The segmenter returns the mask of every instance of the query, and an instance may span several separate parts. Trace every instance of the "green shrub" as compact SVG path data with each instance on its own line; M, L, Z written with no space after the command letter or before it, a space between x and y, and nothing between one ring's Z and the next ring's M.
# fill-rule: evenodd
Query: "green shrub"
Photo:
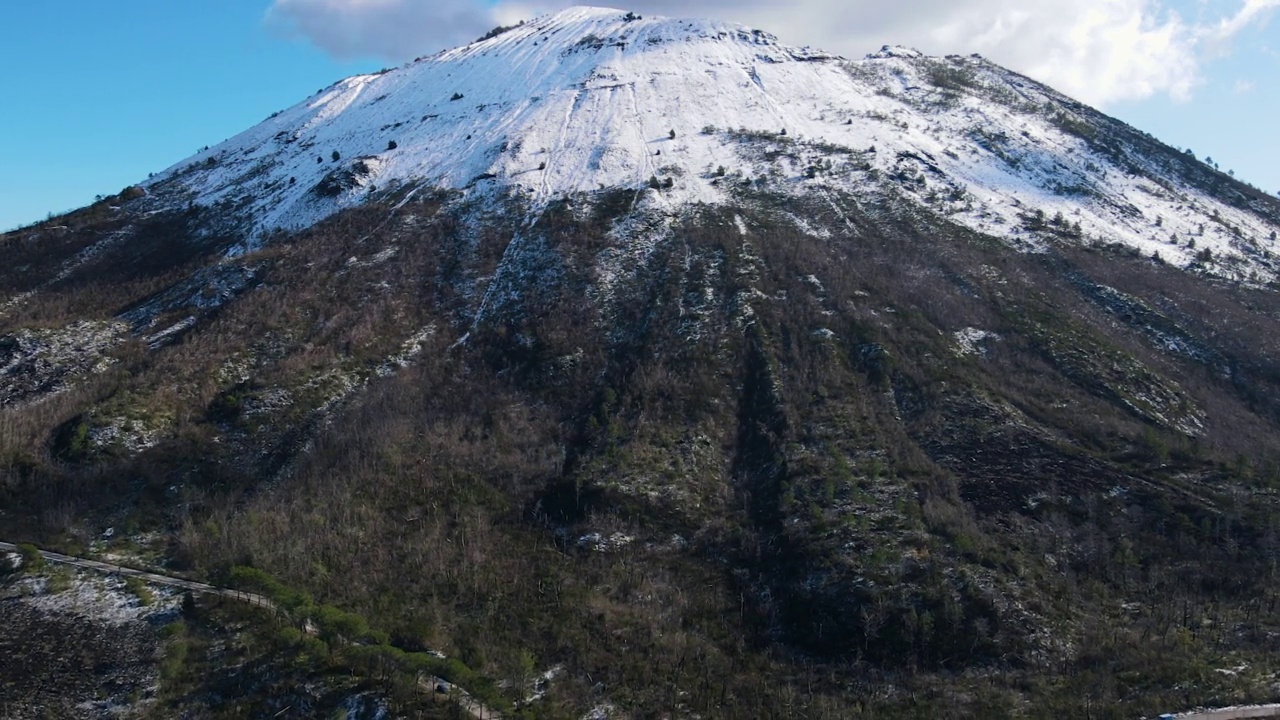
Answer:
M41 570L46 566L46 562L39 549L33 545L24 543L17 546L21 559L21 568L25 571L32 572Z
M218 395L209 406L208 417L215 422L231 422L239 417L243 409L243 394L234 389L232 389Z
M72 582L72 573L64 568L59 568L49 573L47 583L45 589L48 594L59 594L70 589Z
M149 606L154 602L155 598L152 592L142 580L134 576L126 576L124 580L126 590L135 596L143 606Z
M181 676L186 665L191 645L185 624L178 621L167 626L162 630L162 634L168 639L160 665L160 676L164 683L173 683L175 679Z
M53 454L59 459L69 462L81 462L88 457L91 447L89 436L90 425L86 416L82 415L69 420L58 429L53 440Z

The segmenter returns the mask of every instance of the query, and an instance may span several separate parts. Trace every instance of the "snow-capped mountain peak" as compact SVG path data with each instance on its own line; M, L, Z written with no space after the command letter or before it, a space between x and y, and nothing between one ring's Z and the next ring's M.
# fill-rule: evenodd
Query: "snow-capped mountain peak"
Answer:
M1058 93L976 57L931 58L909 48L889 46L859 61L781 43L767 32L732 23L642 16L619 10L579 7L536 19L383 73L348 78L156 177L149 185L159 198L236 207L251 223L250 238L277 228L300 228L381 193L423 187L516 194L535 206L570 193L655 186L651 201L662 207L724 202L745 185L788 193L895 193L961 224L1032 249L1055 238L1122 243L1179 264L1206 266L1223 275L1269 277L1280 211L1273 200Z

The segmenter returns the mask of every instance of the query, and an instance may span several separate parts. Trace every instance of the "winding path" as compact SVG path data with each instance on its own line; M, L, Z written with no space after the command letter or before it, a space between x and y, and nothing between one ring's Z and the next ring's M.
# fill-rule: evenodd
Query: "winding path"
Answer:
M1268 705L1246 706L1226 708L1211 710L1196 711L1175 715L1175 720L1249 720L1269 718L1280 718L1280 704L1270 704Z
M204 583L89 559L65 555L47 550L39 550L42 557L47 561L105 573L137 578L145 582L173 587L198 593L222 596L242 601L255 606L276 610L276 605L266 597L256 594L225 588L221 588ZM19 552L18 545L0 541L0 551Z
M278 612L278 607L269 599L260 595L227 588L223 588L183 578L155 573L90 559L66 555L37 548L40 554L46 561L98 572L136 578L145 582L177 588L182 590L234 599ZM463 710L479 720L499 720L501 715L481 703L462 688L439 678L431 677L421 684L432 691L443 686ZM0 552L20 552L18 545L0 541Z

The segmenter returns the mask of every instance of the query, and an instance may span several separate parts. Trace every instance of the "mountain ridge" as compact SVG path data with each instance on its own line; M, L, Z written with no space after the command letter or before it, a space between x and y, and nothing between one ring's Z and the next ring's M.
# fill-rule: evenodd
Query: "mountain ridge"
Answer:
M350 77L259 125L158 175L146 187L168 203L233 204L252 217L243 230L249 248L274 229L299 229L377 194L431 187L511 195L538 208L563 194L657 185L668 190L647 200L659 208L731 201L736 183L764 183L789 193L892 191L974 230L1032 249L1054 236L1120 244L1225 277L1265 282L1275 277L1275 233L1280 224L1280 201L1210 171L1199 185L1186 182L1200 163L1157 144L1138 153L1133 148L1150 140L1045 87L976 57L930 58L910 49L888 48L857 61L779 43L771 34L731 23L646 17L600 8L575 8L530 21L470 45L426 57L385 73Z

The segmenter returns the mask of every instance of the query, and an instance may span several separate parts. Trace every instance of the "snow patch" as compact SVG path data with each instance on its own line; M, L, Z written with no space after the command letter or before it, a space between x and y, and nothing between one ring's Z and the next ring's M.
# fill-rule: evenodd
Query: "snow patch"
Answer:
M619 550L633 543L637 539L632 536L619 532L615 532L607 536L597 532L592 532L578 538L577 544L581 547L597 552L605 553Z
M957 344L956 352L960 355L985 355L987 350L984 344L989 341L998 341L1001 337L996 333L971 327L967 327L953 334Z
M374 373L381 377L387 377L399 370L408 367L414 358L421 354L425 341L436 333L436 326L432 324L420 330L401 344L401 349L378 366Z
M147 586L153 597L151 604L144 605L137 596L127 590L123 579L116 576L103 576L97 573L72 571L72 578L69 588L60 592L52 592L48 578L38 577L23 579L20 584L26 592L23 602L44 611L75 615L91 621L112 625L118 625L137 621L174 610L180 604L180 595L171 588L159 586ZM56 572L64 571L59 567Z
M619 716L616 706L611 703L602 703L595 706L582 716L580 720L611 720Z

